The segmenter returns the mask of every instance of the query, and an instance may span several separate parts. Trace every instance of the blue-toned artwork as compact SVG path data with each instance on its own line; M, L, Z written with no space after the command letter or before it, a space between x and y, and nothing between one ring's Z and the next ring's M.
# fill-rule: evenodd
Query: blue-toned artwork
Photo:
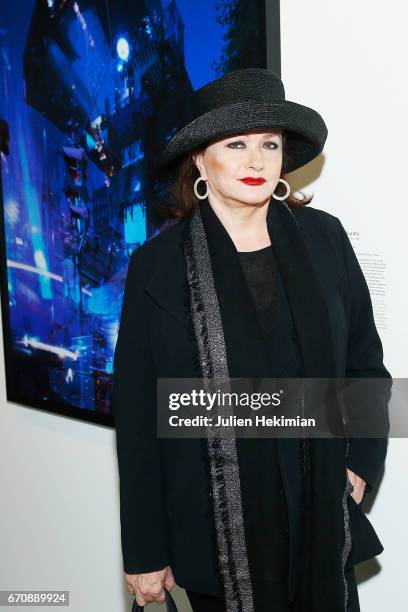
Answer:
M125 280L130 253L165 227L152 205L160 199L160 189L152 179L152 168L166 142L189 119L191 92L213 79L239 67L266 67L266 27L265 0L22 0L4 3L0 17L0 125L1 179L0 190L1 290L8 401L109 425L114 424L110 409L113 355L118 332Z

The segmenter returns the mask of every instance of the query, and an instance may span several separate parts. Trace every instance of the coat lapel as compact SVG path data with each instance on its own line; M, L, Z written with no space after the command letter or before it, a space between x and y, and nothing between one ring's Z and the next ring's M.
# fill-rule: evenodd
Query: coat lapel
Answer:
M328 307L325 297L316 275L302 228L292 211L286 206L280 202L276 202L271 199L268 210L267 219L268 228L277 262L283 279L300 345L304 363L306 377L328 377L335 376L335 359Z
M158 305L186 328L189 328L190 323L188 320L184 302L185 289L186 265L179 234L182 234L182 230L188 219L179 222L174 226L165 232L177 231L177 240L168 240L163 259L157 263L156 269L154 273L149 279L145 286L145 290Z

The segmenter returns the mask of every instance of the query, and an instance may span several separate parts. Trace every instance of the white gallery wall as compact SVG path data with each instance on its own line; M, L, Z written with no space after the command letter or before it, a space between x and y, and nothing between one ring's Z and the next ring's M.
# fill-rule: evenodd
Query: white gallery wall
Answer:
M408 266L408 199L406 194L408 125L408 81L404 78L408 45L406 30L408 12L406 3L399 1L364 0L357 2L281 0L281 26L282 76L287 98L313 107L321 113L328 127L328 137L323 155L303 169L288 175L296 188L315 194L311 206L325 210L339 217L350 237L369 285L377 328L383 342L385 364L394 378L408 377L408 292L405 282ZM385 470L378 490L365 498L364 507L384 546L384 552L373 560L357 565L361 612L381 612L385 609L406 609L408 604L405 581L406 553L408 542L405 505L408 501L406 470L408 459L408 441L401 438L390 440Z
M408 131L406 116L408 87L403 59L408 56L406 29L408 10L403 0L385 3L374 0L340 2L281 0L282 75L288 99L299 101L318 109L327 123L329 133L324 155L306 168L289 175L295 188L316 194L311 205L339 216L350 235L369 282L378 328L383 341L386 365L394 377L407 377L408 338L406 318L408 299L404 282L408 265L406 228L408 219L405 191ZM120 543L117 471L113 431L108 428L57 416L6 402L3 356L0 360L0 489L2 493L0 532L0 589L70 589L70 611L75 612L120 612L130 609L131 600L124 588ZM385 609L406 609L405 555L408 539L404 518L404 504L408 502L408 487L404 468L408 459L408 445L405 439L391 440L385 472L380 488L364 506L385 548L381 556L358 567L359 588L362 612L381 612ZM181 612L190 611L183 589L176 589L175 594ZM151 604L149 610L164 610Z

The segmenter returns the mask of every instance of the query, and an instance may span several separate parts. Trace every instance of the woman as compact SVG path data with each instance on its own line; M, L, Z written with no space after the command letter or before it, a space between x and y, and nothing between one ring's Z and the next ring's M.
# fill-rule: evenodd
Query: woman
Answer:
M156 437L156 382L162 378L335 378L344 377L391 378L383 363L382 343L376 330L368 288L346 232L337 217L306 205L311 200L294 198L284 175L312 160L322 151L328 131L317 111L285 99L283 83L273 72L262 69L234 70L193 93L193 119L168 142L159 164L160 172L173 178L175 199L168 212L179 221L132 253L127 275L119 335L115 351L113 404L116 426L119 473L122 547L127 586L140 605L153 601L164 602L164 587L184 586L194 611L353 612L360 610L353 565L382 552L383 547L360 505L365 491L373 488L386 456L386 438L238 438L218 444L208 433L206 438L182 439Z

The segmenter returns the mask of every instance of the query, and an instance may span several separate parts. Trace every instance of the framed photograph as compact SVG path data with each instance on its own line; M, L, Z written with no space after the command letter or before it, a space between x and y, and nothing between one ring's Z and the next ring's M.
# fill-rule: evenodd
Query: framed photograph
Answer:
M213 79L237 68L268 67L280 74L279 1L251 0L133 0L21 0L4 4L0 20L0 140L1 156L0 197L1 297L8 401L106 425L114 425L110 409L113 357L120 319L125 277L131 252L164 228L154 205L161 199L160 187L152 179L152 170L166 142L190 117L192 92Z

